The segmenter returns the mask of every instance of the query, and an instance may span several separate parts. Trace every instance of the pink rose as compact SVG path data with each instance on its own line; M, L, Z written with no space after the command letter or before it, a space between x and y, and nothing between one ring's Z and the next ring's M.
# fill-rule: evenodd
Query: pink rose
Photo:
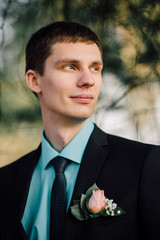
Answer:
M98 213L99 212L105 208L105 199L104 192L103 190L99 190L95 191L93 189L93 193L90 199L89 200L88 206L90 210L94 213Z

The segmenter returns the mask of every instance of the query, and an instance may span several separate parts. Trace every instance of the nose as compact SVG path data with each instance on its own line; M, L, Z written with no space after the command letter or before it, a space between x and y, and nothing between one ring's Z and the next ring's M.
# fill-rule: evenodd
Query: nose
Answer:
M87 87L92 87L95 83L94 77L93 76L89 69L85 69L81 71L80 74L77 85L79 86L77 87L89 88Z

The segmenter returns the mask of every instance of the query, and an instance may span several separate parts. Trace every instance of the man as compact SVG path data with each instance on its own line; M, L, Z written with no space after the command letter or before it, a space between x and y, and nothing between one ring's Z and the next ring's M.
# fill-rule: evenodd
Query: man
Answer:
M50 225L52 185L57 175L56 171L50 162L58 156L68 159L69 163L64 171L66 186L65 194L66 200L66 212L64 226L61 221L61 239L67 240L96 239L119 240L160 239L159 221L160 211L160 151L159 147L136 142L107 134L101 131L89 118L93 111L98 97L102 82L101 73L103 65L100 44L97 36L90 29L77 23L69 22L56 22L42 28L31 37L26 49L26 79L28 87L37 95L41 106L44 128L41 145L34 151L11 164L0 169L0 237L4 240L21 240L25 239L36 240L48 240L52 229ZM125 213L118 216L103 216L95 217L97 213L89 211L85 214L92 213L88 219L81 221L71 212L71 207L75 204L74 200L79 200L94 183L104 192L105 197L114 201Z

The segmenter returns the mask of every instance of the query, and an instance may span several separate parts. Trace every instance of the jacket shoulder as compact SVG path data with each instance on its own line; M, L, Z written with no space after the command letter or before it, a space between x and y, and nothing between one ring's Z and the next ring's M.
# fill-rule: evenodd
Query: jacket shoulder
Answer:
M153 152L159 152L160 150L160 146L155 145L146 143L140 142L122 137L106 133L100 129L96 126L95 125L95 130L93 136L95 140L95 141L100 142L101 140L101 146L102 146L107 149L108 149L109 153L108 156L110 156L112 161L119 159L121 163L124 162L124 164L133 162L133 164L138 163L138 164L143 163L143 162L149 154L149 155L153 156Z
M23 163L26 161L29 161L30 158L32 160L33 159L35 155L40 155L41 147L41 145L38 145L40 146L36 149L30 152L25 155L24 155L18 159L8 164L1 167L0 168L0 174L6 171L9 171L17 168Z
M11 210L13 202L13 200L15 197L15 192L16 186L22 183L23 186L25 186L32 173L32 170L34 167L39 158L40 152L40 146L35 150L23 156L14 162L5 166L1 168L0 169L0 192L1 196L0 201L0 213L1 211L0 218L0 225L3 223L4 219L10 215Z
M108 141L110 145L118 144L123 145L127 145L135 147L146 148L153 148L157 146L149 143L146 143L135 140L122 137L109 134L107 134L108 138Z
M104 141L106 145L113 146L115 147L117 145L123 147L130 147L128 146L135 148L135 147L138 148L150 149L153 148L158 147L157 145L149 144L150 143L145 143L135 140L134 140L119 136L110 134L105 132L101 129L95 125L95 129L94 130L93 135L95 138L97 142L102 140L103 138L103 143Z
M24 172L24 176L26 175L28 171L34 167L39 158L40 152L41 147L39 145L38 149L35 150L23 156L17 160L13 162L12 163L0 168L0 192L3 193L11 192L14 188L15 183L18 175L20 172Z

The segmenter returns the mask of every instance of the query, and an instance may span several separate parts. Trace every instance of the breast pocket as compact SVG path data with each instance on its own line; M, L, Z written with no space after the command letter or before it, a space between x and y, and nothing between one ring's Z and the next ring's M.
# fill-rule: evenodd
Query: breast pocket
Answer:
M94 225L96 226L103 225L101 226L105 225L116 224L127 220L128 219L127 214L123 214L125 215L116 216L112 216L102 217L92 218L85 221L86 226L91 227L89 226L93 227Z
M125 215L110 217L100 217L87 220L83 222L84 226L83 224L84 235L86 236L86 239L99 240L103 239L116 240L126 240L130 239L128 237L128 218L126 213Z

